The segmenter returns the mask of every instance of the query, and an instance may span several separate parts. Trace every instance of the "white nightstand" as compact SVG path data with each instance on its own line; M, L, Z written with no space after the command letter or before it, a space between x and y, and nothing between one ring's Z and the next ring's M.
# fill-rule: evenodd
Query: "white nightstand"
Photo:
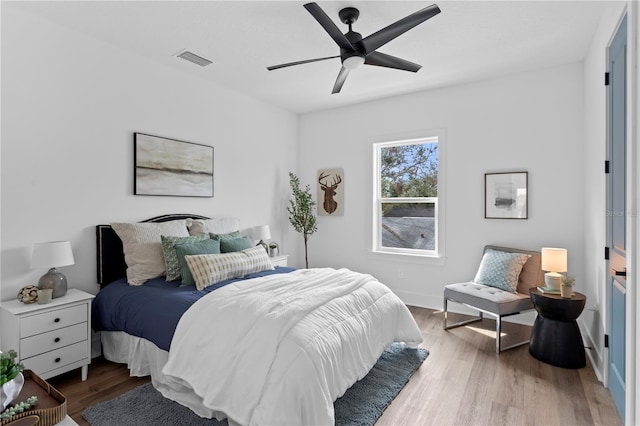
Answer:
M282 266L284 267L288 266L288 259L289 255L280 255L276 256L270 257L272 263L274 267L278 266Z
M77 368L82 367L82 381L86 380L91 359L91 302L94 296L78 289L68 289L65 296L53 299L49 304L25 304L16 300L3 301L0 305L0 326L2 330L2 351L15 350L25 367L32 370L42 378L46 379Z

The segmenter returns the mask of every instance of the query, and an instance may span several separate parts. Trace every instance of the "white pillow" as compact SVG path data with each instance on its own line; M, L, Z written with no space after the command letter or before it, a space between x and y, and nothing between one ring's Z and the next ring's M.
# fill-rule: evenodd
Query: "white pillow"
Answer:
M220 254L186 255L185 259L199 291L209 286L225 280L240 277L247 274L269 270L273 270L274 268L268 255L262 246L258 246L235 252Z
M188 229L190 235L208 235L209 233L220 234L225 234L240 230L239 229L239 218L227 218L201 219L187 219L186 222Z
M189 236L185 219L166 222L156 223L111 223L112 227L122 241L125 260L127 267L127 280L130 285L141 285L148 280L164 275L166 271L161 241L161 235L181 237Z

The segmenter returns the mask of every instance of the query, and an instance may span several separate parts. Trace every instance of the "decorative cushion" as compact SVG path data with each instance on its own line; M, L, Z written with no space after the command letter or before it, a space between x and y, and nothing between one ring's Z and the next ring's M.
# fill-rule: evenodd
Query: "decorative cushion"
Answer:
M162 235L161 237L163 254L164 256L166 272L166 281L174 281L181 278L180 264L174 247L177 244L187 244L205 240L209 238L207 235L180 237L166 236Z
M513 253L489 249L484 254L479 268L473 282L497 288L514 293L516 293L516 289L518 284L518 278L523 266L530 256L529 254Z
M223 234L239 230L239 218L216 218L214 219L187 219L187 225L190 235L205 235L209 233L216 233Z
M237 230L227 233L215 233L211 232L208 234L210 238L218 240L233 239L239 238L242 237L242 236L239 230Z
M224 253L235 252L244 250L252 247L253 245L250 239L245 236L237 238L226 238L220 240L220 244L221 252Z
M240 277L252 273L274 269L270 259L263 247L259 246L250 248L237 252L227 253L216 255L187 255L185 258L196 284L197 289L201 290L211 285L228 279Z
M189 236L185 220L176 220L159 223L111 223L112 227L123 243L123 250L127 267L127 280L130 285L142 285L147 280L164 275L166 271L160 236Z
M197 242L180 244L175 244L174 247L177 259L180 266L180 272L182 280L182 286L195 285L195 282L185 258L188 255L215 254L220 254L220 243L218 240L208 239L208 238Z

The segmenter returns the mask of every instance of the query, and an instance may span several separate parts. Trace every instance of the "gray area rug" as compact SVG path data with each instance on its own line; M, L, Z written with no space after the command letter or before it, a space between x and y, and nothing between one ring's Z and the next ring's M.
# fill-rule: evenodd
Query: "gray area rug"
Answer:
M370 372L364 378L353 385L342 397L335 401L335 424L341 426L364 426L373 425L392 401L406 384L411 376L428 356L429 352L422 348L415 349L407 348L400 344L392 344L383 353ZM145 426L203 425L212 426L224 426L228 424L226 420L204 419L198 416L189 409L173 401L164 398L151 384L147 383L112 400L100 403L85 410L82 415L92 426L122 426L126 425Z

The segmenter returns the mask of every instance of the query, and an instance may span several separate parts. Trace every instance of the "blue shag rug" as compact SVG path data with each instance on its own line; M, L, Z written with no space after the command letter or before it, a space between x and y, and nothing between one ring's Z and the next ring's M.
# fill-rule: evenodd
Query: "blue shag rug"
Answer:
M391 344L383 353L370 372L361 380L348 389L342 397L335 401L335 424L339 426L372 426L409 380L410 376L418 369L429 353L425 348L414 349L408 348L400 344ZM164 398L151 384L147 383L112 400L100 403L86 409L81 415L93 426L148 426L172 426L176 425L205 426L228 426L227 420L219 421L212 419L203 419L187 408L173 401Z

